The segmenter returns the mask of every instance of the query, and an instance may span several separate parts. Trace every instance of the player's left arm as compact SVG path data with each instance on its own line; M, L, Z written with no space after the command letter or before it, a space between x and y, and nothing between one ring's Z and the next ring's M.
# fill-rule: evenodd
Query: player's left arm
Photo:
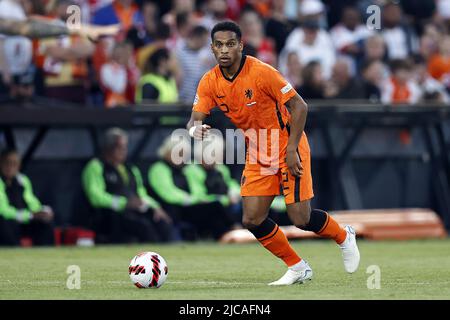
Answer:
M286 163L292 175L297 176L301 176L302 172L300 157L297 151L297 148L305 126L307 114L307 105L293 87L276 69L266 66L259 71L261 75L259 78L260 87L280 105L286 105L290 110L291 115L290 126L290 131L287 149Z
M306 121L307 115L308 110L307 105L297 92L295 95L286 102L286 106L290 109L291 116L290 127L290 133L286 153L286 163L292 175L297 176L302 176L302 168L301 163L298 152L298 146L303 133Z

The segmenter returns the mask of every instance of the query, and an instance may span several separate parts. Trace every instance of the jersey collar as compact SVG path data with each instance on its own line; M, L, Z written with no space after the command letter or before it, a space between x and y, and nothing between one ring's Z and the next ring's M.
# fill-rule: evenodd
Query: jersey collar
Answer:
M239 67L237 71L233 76L232 78L227 78L223 72L222 68L219 65L219 68L224 79L230 82L233 82L240 73L245 63L246 59L246 55L242 55L241 62Z

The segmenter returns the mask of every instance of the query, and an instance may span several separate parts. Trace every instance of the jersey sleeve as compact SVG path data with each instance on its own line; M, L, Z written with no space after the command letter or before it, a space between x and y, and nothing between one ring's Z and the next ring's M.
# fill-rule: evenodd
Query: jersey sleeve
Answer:
M205 114L209 115L211 110L215 107L215 103L213 97L213 93L210 88L209 77L205 74L200 81L198 86L196 95L193 104L193 111L205 113Z
M282 105L283 105L297 93L291 84L284 78L280 72L273 68L268 66L262 70L260 80L261 89L273 98Z

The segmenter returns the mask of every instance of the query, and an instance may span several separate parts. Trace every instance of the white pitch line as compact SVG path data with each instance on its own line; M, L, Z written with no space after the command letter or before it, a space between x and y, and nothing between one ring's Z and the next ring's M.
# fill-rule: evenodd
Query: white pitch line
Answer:
M266 285L266 283L258 282L237 282L215 281L171 281L169 280L165 283L170 284L176 284L199 285L226 285L230 286L249 285ZM4 281L18 289L17 285L27 284L27 286L32 285L65 285L65 281L47 281L45 280L31 281L24 282L26 281L18 281L14 284L11 280L0 280L0 283ZM93 280L85 280L81 279L81 284L94 285L102 284L119 285L128 284L132 281L119 281L121 280L113 281L105 281L105 282Z
M167 283L178 284L190 284L209 285L265 285L268 283L254 282L235 282L215 281L167 281Z

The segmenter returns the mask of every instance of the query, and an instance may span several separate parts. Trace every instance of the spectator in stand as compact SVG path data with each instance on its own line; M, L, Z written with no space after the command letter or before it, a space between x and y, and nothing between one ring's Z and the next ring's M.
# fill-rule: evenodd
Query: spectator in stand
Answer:
M383 37L387 47L387 52L389 60L396 59L404 59L418 51L418 40L414 30L409 24L403 21L403 14L402 9L397 2L390 0L382 8L382 27L381 34Z
M196 20L192 12L182 12L177 14L176 18L176 22L173 34L171 38L170 43L168 48L170 49L182 47L184 44L185 39L189 36L189 34L194 26L196 26L195 22Z
M103 64L100 70L100 82L104 95L104 103L107 108L111 108L119 106L123 106L132 102L127 99L127 88L132 81L129 79L128 66L132 53L132 49L131 44L124 42L122 43L117 43L113 49L110 60L107 63Z
M42 68L45 75L45 95L48 97L72 102L82 104L86 102L87 95L88 67L87 60L93 55L95 48L93 44L87 39L74 35L70 36L63 36L59 38L40 39L35 47L35 58L39 63L38 67ZM68 16L67 8L74 3L70 0L57 0L47 16L54 17L56 23L64 24Z
M305 65L312 61L317 61L321 64L324 75L327 80L331 75L331 71L335 61L335 50L333 46L332 41L327 31L320 28L320 20L316 17L321 15L324 9L323 4L317 0L309 0L304 2L301 9L303 20L301 27L294 29L287 39L285 47L280 57L279 66L280 71L285 75L287 72L286 64L287 60L287 54L291 52L295 52L300 60L301 65Z
M370 61L375 60L384 61L386 58L387 53L386 52L386 45L382 36L378 34L374 34L370 36L369 36L364 43L364 55L363 60L366 61Z
M302 85L303 81L302 76L302 66L300 62L296 52L291 52L287 54L287 73L285 76L286 78L292 86L296 88Z
M136 50L149 44L155 41L155 40L158 35L158 29L159 9L157 5L153 2L147 2L142 3L141 13L143 21L142 24L137 24L133 26L128 30L127 34L126 39L133 44L134 49Z
M440 53L439 52L439 45L443 37L443 32L436 24L428 23L423 27L424 31L420 39L420 45L419 51L420 55L424 57L427 61L436 54Z
M84 192L93 210L93 215L91 221L93 228L96 233L96 241L110 243L137 242L168 242L176 239L171 219L161 207L159 203L149 196L144 185L140 171L136 166L127 164L128 137L125 132L117 128L111 128L106 133L102 145L102 155L89 161L82 172L82 183Z
M32 100L34 93L35 69L34 65L30 65L28 69L22 74L13 76L12 80L10 84L10 96L13 100L21 102L28 101Z
M264 33L263 21L259 15L255 11L251 10L245 10L241 15L239 21L240 26L242 30L244 44L248 44L256 48L257 52L256 58L260 59L262 61L275 67L277 62L277 58L274 45L271 39L266 37Z
M169 25L161 22L157 26L154 41L142 47L137 50L136 55L137 64L142 73L144 70L149 56L154 53L157 49L164 48L168 48L168 42L171 36L171 31Z
M422 29L425 21L429 21L432 18L436 11L436 0L400 0L400 4L404 12L406 18L411 24L414 28L417 33L421 33L423 29Z
M144 101L162 103L173 103L178 101L178 92L176 82L174 76L173 66L170 62L170 57L169 52L165 47L157 50L149 57L145 71L143 75L140 79L137 87L135 100L137 104Z
M390 79L383 84L382 91L382 102L386 104L416 104L420 98L421 94L420 88L418 86L414 81L411 64L408 60L396 59L391 61L390 66L390 71L391 75Z
M325 81L323 76L321 64L316 61L311 61L303 68L302 73L303 83L301 86L296 88L296 89L304 100L316 100L325 98L324 92L325 88Z
M3 94L8 94L10 85L12 85L15 77L22 77L29 69L32 63L32 41L22 36L5 36L0 34L0 88L3 87ZM0 2L0 19L5 18L23 21L27 19L26 6L30 5L30 1L2 0Z
M443 25L447 24L450 19L450 2L447 0L436 0L436 10L434 20L435 22L440 24Z
M297 22L289 20L285 14L285 4L286 0L272 0L271 5L270 16L266 19L265 30L266 36L272 39L275 44L275 48L277 55L281 53L282 50L285 45L287 37L291 32L297 26Z
M195 26L192 30L189 36L186 40L184 46L176 50L176 57L179 63L181 76L181 82L179 88L179 101L191 104L193 103L197 86L201 78L212 66L211 58L212 56L208 45L209 33L205 27L201 26Z
M6 149L0 153L0 245L16 246L20 244L21 237L28 236L32 238L33 245L54 245L53 224L53 219L54 215L52 209L47 206L43 206L34 193L31 181L27 176L20 172L21 160L17 151L13 149Z
M93 24L100 25L107 25L120 24L124 35L129 31L131 27L142 24L143 23L143 19L138 7L134 0L113 0L110 4L103 7L97 10L94 14L92 21Z
M364 2L370 2L370 5L377 4L379 0L341 0L337 1L333 0L321 0L325 5L327 9L327 13L326 11L328 26L331 28L338 24L340 21L344 8L349 7L359 8L361 12L365 12L367 8L362 9L361 6L364 6Z
M258 13L261 17L265 19L266 18L270 15L271 5L272 0L245 0L241 1L242 5L244 8L244 10L246 6L250 7Z
M163 15L162 20L162 22L167 24L172 28L172 32L176 31L177 25L177 16L180 14L185 13L189 16L193 14L194 13L195 5L195 1L193 0L174 0L170 2L172 2L172 6L170 11Z
M333 71L332 76L329 82L329 86L335 89L330 91L327 95L328 98L349 100L350 99L364 99L364 89L362 86L361 82L356 79L353 75L351 69L351 59L344 57L339 57L333 67Z
M331 38L338 53L349 56L354 59L357 59L362 53L364 40L373 33L363 24L358 10L353 7L345 7L342 12L341 21L331 29L330 34Z
M184 43L185 38L179 38L177 42L172 41L174 40L170 27L167 23L161 22L157 26L157 32L156 30L155 40L151 43L139 49L136 54L136 58L138 67L141 73L142 74L146 72L147 64L150 56L158 50L164 48L168 49L170 57L169 62L171 66L172 73L178 86L182 82L181 76L179 64L177 59L175 53L176 48L181 47Z
M204 7L204 14L197 23L204 26L209 32L213 27L214 25L222 21L227 20L227 9L228 9L226 0L206 0Z
M428 70L431 76L436 79L444 83L450 72L450 36L446 34L442 39L440 44L438 53L430 57L428 64Z
M445 87L442 83L433 78L428 72L427 68L426 61L423 57L419 55L413 56L414 67L414 73L415 79L421 92L420 101L431 101L441 103L449 103L449 96Z
M381 87L383 82L386 77L386 72L384 64L378 60L368 60L363 63L361 67L362 83L364 94L363 98L371 101L377 103L381 102Z

